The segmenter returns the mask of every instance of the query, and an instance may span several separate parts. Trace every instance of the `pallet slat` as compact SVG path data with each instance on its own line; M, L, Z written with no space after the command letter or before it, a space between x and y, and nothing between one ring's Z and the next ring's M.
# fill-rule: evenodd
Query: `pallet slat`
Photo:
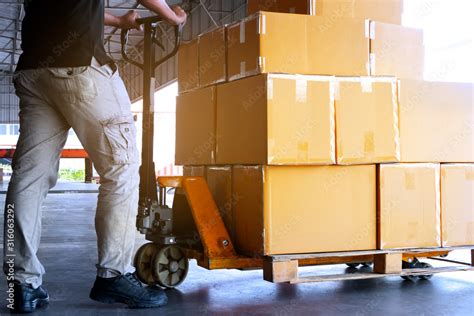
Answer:
M474 271L474 267L467 267L440 267L428 269L406 269L399 273L388 273L384 274L374 273L364 273L342 274L331 275L315 276L301 277L294 280L290 281L291 284L308 283L324 282L333 281L341 281L356 280L367 279L380 278L390 276L415 276L431 274L451 272L470 271Z
M443 248L439 247L429 248L390 249L384 250L371 250L359 251L337 252L322 253L302 254L278 255L269 256L274 261L280 261L297 260L317 258L336 257L341 257L358 256L369 255L388 254L393 253L414 254L435 252L444 251L469 250L467 249L472 249L474 254L474 246L469 246L447 247Z

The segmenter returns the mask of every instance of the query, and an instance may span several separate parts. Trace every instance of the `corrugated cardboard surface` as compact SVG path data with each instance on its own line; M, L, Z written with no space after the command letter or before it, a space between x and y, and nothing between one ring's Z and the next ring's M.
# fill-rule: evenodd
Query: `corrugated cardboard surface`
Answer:
M339 83L336 89L336 108L337 162L344 165L394 162L398 162L400 158L397 88L397 82L395 78L369 78L336 78Z
M233 206L234 204L232 194L232 166L208 166L206 169L207 182L211 193L218 208L219 212L230 235L233 240L234 234Z
M442 243L443 247L474 245L474 164L441 164L441 213Z
M376 185L375 165L346 167L340 166L318 166L310 167L300 166L234 167L234 191L239 198L235 206L237 243L244 253L258 253L263 255L375 249L376 243ZM264 235L264 249L262 243L262 235Z
M371 29L371 75L376 76L391 75L399 78L416 79L423 79L424 73L424 57L425 51L423 41L423 31L419 29L408 28L400 26L372 21L370 25Z
M437 247L441 247L440 216L440 164L387 164L379 166L379 198L377 216L378 214L378 249Z
M180 93L181 93L195 89L199 87L199 77L198 44L198 40L197 38L193 40L185 43L182 43L178 52L178 89Z
M250 15L259 11L266 11L286 13L311 14L315 8L315 4L317 0L247 0L247 14Z
M329 164L335 164L335 132L333 92L334 88L334 77L283 75L269 74L252 77L218 86L217 143L217 164L270 164L274 165Z
M316 0L316 14L332 18L334 20L341 18L361 18L395 24L401 24L402 20L403 6L403 0Z
M177 97L176 118L176 150L175 161L176 165L207 165L215 163L216 125L216 87L212 86L207 88L197 90L182 94Z
M212 31L199 35L199 73L200 87L205 87L214 84L226 81L226 29L224 25Z
M235 224L235 234L234 245L240 254L245 254L251 256L255 256L263 254L263 233L264 229L263 218L263 166L233 166L232 190L235 197L235 203L233 209Z
M354 19L341 19L335 23L331 18L301 15L261 12L242 21L228 26L228 42L237 43L228 49L228 79L233 80L261 73L282 73L328 75L340 75L344 76L355 75L368 75L370 71L369 66L369 25L367 21Z
M474 162L474 117L473 94L473 84L465 83L426 82L409 80L401 80L399 85L400 103L400 121L401 155L402 162Z

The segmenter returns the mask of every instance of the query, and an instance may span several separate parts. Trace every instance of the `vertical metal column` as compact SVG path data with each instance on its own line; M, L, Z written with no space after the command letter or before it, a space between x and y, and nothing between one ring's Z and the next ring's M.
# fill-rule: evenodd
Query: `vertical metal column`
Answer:
M87 158L85 158L85 183L92 183L93 175L93 165L91 159Z

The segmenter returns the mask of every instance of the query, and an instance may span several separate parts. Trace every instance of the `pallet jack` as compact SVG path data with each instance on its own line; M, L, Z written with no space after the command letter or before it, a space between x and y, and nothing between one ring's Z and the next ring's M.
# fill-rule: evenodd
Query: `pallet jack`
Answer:
M433 273L470 270L474 268L458 267L451 269L441 269L433 268L428 264L419 262L417 258L439 256L446 256L451 249L442 248L437 249L384 251L377 250L335 253L276 256L266 257L258 256L254 257L242 256L237 253L204 177L156 177L153 159L155 69L174 56L178 51L181 42L182 26L176 26L174 30L174 47L170 53L156 61L156 47L165 48L156 37L158 25L163 21L157 16L137 19L138 24L143 25L144 30L143 51L144 49L143 64L127 56L126 48L129 30L123 30L121 35L122 53L123 59L143 71L143 87L144 91L143 106L142 163L140 169L139 202L136 226L149 242L138 248L134 261L138 278L147 285L158 285L165 288L173 288L181 284L187 277L189 266L189 259L196 259L199 266L210 270L217 269L263 269L265 280L277 283L281 282L298 283L361 279L397 275L409 280L422 279L430 279ZM346 263L352 269L362 265L367 266L374 261L374 272L303 278L298 277L298 266ZM390 256L403 263L396 272L386 270L386 262ZM166 205L166 193L169 188L175 188L175 195L172 209ZM474 265L474 249L472 253L472 265Z
M174 32L174 49L156 62L156 47L165 48L156 38L158 23L162 22L158 16L138 19L137 23L143 26L144 31L143 50L143 64L127 56L126 48L129 30L123 30L121 35L122 53L123 59L143 71L143 87L144 91L143 106L142 161L140 169L139 202L136 224L137 228L150 242L139 248L134 261L139 279L146 284L157 284L166 288L174 288L185 280L189 268L188 259L195 258L200 265L209 269L230 268L248 268L261 266L261 260L239 256L235 252L234 246L205 180L201 177L162 177L156 178L153 158L155 69L175 55L178 51L181 42L182 26L176 26ZM166 192L168 188L174 188L179 192L175 198L174 204L184 206L179 211L166 205Z

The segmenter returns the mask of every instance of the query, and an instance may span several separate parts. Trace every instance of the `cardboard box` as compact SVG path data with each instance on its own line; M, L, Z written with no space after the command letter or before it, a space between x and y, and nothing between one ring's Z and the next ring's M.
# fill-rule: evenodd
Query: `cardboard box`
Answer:
M208 166L206 169L206 176L208 185L217 207L227 229L232 239L234 236L234 230L233 207L234 201L232 193L232 166Z
M226 30L225 26L223 26L209 32L199 35L199 86L204 87L226 81Z
M418 79L422 80L424 75L424 59L425 51L423 41L423 31L419 29L410 28L389 24L371 21L370 23L371 35L371 50L370 59L372 76L384 76L388 75L400 78L413 79Z
M277 73L356 76L369 75L369 22L365 20L349 19L342 19L335 24L330 18L290 14L260 12L239 22L228 26L227 37L229 43L236 43L228 47L228 79L233 80L261 73Z
M248 0L247 9L248 15L261 11L304 14L315 15L331 18L333 21L342 18L349 18L368 19L395 24L401 24L403 11L403 0Z
M212 86L210 87L196 90L182 94L177 97L176 116L176 144L175 165L210 165L215 163L216 129L216 87Z
M441 247L440 220L440 164L385 164L378 167L379 194L377 217L378 234L377 243L379 249L410 248Z
M247 0L247 14L251 15L259 11L265 11L285 13L308 14L314 15L314 11L316 7L316 0Z
M474 162L474 117L473 94L473 84L467 83L426 82L410 80L400 80L400 128L401 158L402 162L447 162L470 163Z
M180 93L181 93L195 89L199 87L199 75L198 44L198 40L197 38L193 40L185 43L182 43L178 52L178 89Z
M334 88L334 77L269 74L256 76L218 86L217 107L217 164L252 164L291 165L304 164L308 165L321 164L335 164L335 138L334 101L332 95Z
M336 92L336 107L337 163L345 165L396 162L400 161L397 90L397 82L395 78L388 77L382 78L338 78Z
M441 216L442 238L442 247L474 245L474 164L441 164Z
M233 166L233 189L236 200L234 211L236 230L236 237L234 244L240 252L249 255L266 255L365 250L376 249L376 169L374 165L357 166Z
M316 8L316 15L328 17L335 21L341 18L352 18L367 19L389 23L396 24L401 24L403 11L403 0L315 0Z

